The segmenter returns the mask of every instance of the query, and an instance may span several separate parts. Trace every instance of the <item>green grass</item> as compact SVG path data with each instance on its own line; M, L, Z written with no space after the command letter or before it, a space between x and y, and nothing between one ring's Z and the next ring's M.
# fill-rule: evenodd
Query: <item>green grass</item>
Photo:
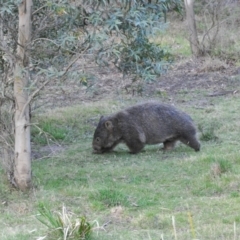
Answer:
M158 146L147 146L144 151L137 155L128 154L127 146L119 145L114 153L99 155L92 154L91 144L93 131L101 114L110 113L122 108L123 103L115 101L107 103L101 102L55 110L54 112L35 116L35 122L41 123L41 127L50 126L49 134L53 135L54 129L65 129L65 136L72 135L73 139L54 138L68 144L68 148L58 156L32 162L34 189L28 194L24 194L7 187L7 181L1 171L0 182L0 212L1 240L30 240L45 236L49 229L36 219L39 204L45 204L52 212L61 212L63 204L71 212L78 216L86 216L90 224L94 224L92 239L175 239L172 219L175 218L175 228L178 239L234 239L235 234L240 235L239 191L240 187L240 175L239 132L240 126L238 96L218 97L211 106L211 111L207 108L193 108L187 105L180 107L189 113L195 121L205 127L205 133L209 131L207 127L215 123L214 134L217 138L203 138L201 151L197 153L183 144L178 144L173 151L165 153L158 150ZM219 166L221 174L215 176L212 171L214 165ZM36 140L35 144L43 144L43 142ZM192 216L191 222L188 214Z
M90 111L88 110L88 106L83 107L81 106L76 106L68 108L60 108L55 109L53 115L50 111L33 117L32 121L33 125L31 130L32 136L34 143L44 145L50 142L60 142L66 144L73 143L85 139L92 137L92 133L94 126L98 121L101 115L107 113L107 108L104 106L107 105L103 103L100 105L92 106ZM113 102L109 105L110 111L115 112L117 105Z
M41 115L33 118L33 122L35 123L32 128L32 136L33 140L36 144L40 144L44 145L50 142L49 140L53 142L55 141L63 143L72 143L77 141L80 139L84 139L90 137L92 132L93 123L97 121L96 116L100 115L100 109L93 108L90 116L86 108L84 111L78 106L72 108L62 109L55 109L54 114L46 113Z
M191 56L191 51L189 42L186 36L187 36L187 31L180 25L176 22L174 22L171 26L164 31L160 32L154 37L153 41L168 49L171 54L176 57L187 57Z
M183 57L187 57L191 56L191 51L190 49L188 40L181 34L175 34L171 35L168 31L167 33L159 33L159 35L153 40L157 43L161 44L162 47L167 47L165 48L170 49L170 53L174 55L173 56L177 57L181 56Z
M92 231L93 224L90 224L84 216L80 217L75 216L72 212L68 211L66 207L63 204L62 211L60 212L53 212L47 207L43 204L39 204L39 209L38 207L39 214L37 215L37 219L44 225L49 228L47 229L49 230L47 235L48 239L54 239L52 240L59 239L90 239Z

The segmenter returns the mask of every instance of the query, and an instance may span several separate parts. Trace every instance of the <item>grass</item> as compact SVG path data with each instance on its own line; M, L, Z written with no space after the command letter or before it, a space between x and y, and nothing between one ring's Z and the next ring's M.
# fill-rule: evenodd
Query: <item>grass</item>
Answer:
M191 56L191 51L188 39L186 37L186 33L187 35L186 29L182 29L182 26L180 27L182 31L179 31L178 27L180 26L179 24L175 22L174 25L162 32L159 32L155 38L154 37L154 42L161 44L162 47L167 47L165 48L170 49L171 54L176 57L187 57ZM177 31L175 30L178 29Z
M54 115L47 113L41 115L33 119L33 122L38 123L32 126L32 137L34 142L38 144L45 145L47 144L49 140L64 143L73 143L81 139L88 138L91 134L91 128L93 127L93 123L97 122L96 116L100 115L100 109L93 108L90 116L87 111L82 112L82 109L78 106L73 107L75 108L69 109L56 109ZM83 121L79 121L80 118ZM78 133L81 132L81 134Z
M202 150L197 153L180 143L173 151L165 153L158 150L158 146L147 146L144 151L137 155L128 154L127 149L124 145L119 145L114 153L99 155L92 155L91 150L92 135L101 113L110 113L123 106L122 102L101 102L55 110L52 114L48 113L34 117L37 122L49 125L54 129L60 132L68 125L69 133L66 129L66 135L74 136L71 140L63 139L69 145L66 150L55 157L32 162L33 177L35 188L28 194L24 194L9 188L3 174L0 179L0 219L1 231L0 236L1 240L37 239L47 234L48 228L37 220L39 204L44 204L53 212L61 212L63 204L72 213L78 216L85 216L91 225L95 223L91 239L204 239L234 239L235 234L240 234L239 194L240 180L239 174L240 168L240 160L238 135L238 130L240 126L239 113L240 109L236 95L229 97L219 97L211 104L211 110L202 108L198 109L182 106L194 119L198 123L205 127L204 134L208 133L212 137L202 138ZM216 125L212 133L211 126L215 121ZM36 139L34 144L44 144Z
M47 235L42 238L56 239L90 239L91 234L93 225L92 225L88 222L84 216L80 217L76 217L73 213L69 212L65 206L62 207L62 211L61 213L59 212L55 213L51 211L43 204L39 204L39 214L37 215L37 219L46 226L47 226L49 230L48 235Z
M205 97L206 90L191 91L187 89L179 92L175 97L188 103L180 105L182 101L176 101L180 107L191 115L199 127L199 135L202 145L201 151L197 153L182 144L178 144L173 151L165 153L158 150L158 146L147 146L144 151L137 155L128 154L126 146L120 144L114 153L99 155L92 155L91 142L94 129L101 115L111 113L138 100L121 100L103 101L47 111L33 117L32 140L36 149L40 149L47 144L59 143L65 150L57 155L32 162L34 189L28 193L21 193L11 188L0 166L0 240L25 240L40 239L49 232L49 228L37 219L39 212L39 205L47 206L51 213L61 213L63 206L74 216L85 216L90 225L94 224L91 239L111 240L152 239L176 239L180 240L195 239L237 239L240 234L239 192L240 186L240 154L239 131L240 127L239 112L239 94L212 98L206 107L194 108L194 101ZM190 56L190 48L183 25L175 22L173 27L164 33L160 33L154 41L171 48L173 55L182 58ZM219 44L228 48L220 48L232 53L231 45L225 43L235 32L230 29L223 36ZM167 101L168 97L165 92L160 91L157 97L163 101ZM238 76L230 81L240 81ZM240 51L234 51L235 55Z

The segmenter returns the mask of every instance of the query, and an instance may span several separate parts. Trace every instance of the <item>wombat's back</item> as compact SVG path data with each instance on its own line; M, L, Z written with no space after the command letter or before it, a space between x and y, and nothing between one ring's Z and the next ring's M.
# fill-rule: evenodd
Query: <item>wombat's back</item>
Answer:
M167 138L175 138L183 134L194 134L195 136L196 131L192 120L190 116L185 113L178 110L170 105L161 104L156 102L150 102L142 104L136 105L118 113L118 117L122 129L131 132L131 128L136 129L144 135L146 145L147 144L155 144L163 141Z

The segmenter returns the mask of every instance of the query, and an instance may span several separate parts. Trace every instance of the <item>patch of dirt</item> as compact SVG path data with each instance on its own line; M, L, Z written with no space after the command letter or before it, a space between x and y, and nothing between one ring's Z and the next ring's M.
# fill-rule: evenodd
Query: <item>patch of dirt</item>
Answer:
M105 217L104 222L105 222L102 227L104 230L106 227L106 230L108 226L114 224L114 225L116 224L124 226L128 226L132 219L131 218L131 217L126 215L124 207L120 206L116 206L110 209L110 213Z
M228 89L230 87L234 87L234 82L236 82L233 78L238 74L240 74L240 67L239 69L233 66L228 65L224 62L220 62L216 65L214 60L204 59L197 59L179 63L174 66L172 70L170 70L166 76L165 81L161 81L160 86L164 87L173 94L175 94L182 90L205 90L209 93L213 91L220 91ZM164 76L159 79L163 80Z
M88 86L85 86L69 81L57 88L55 84L48 86L37 102L37 105L49 108L67 106L106 99L113 99L121 95L124 98L140 97L148 99L151 98L161 98L165 97L174 101L179 94L201 92L203 98L232 94L239 94L240 88L240 67L236 67L232 64L220 60L208 58L200 58L198 59L191 59L179 60L173 65L171 67L168 72L152 82L137 82L132 84L131 79L123 79L121 74L112 68L94 68L95 75L95 79L88 82ZM196 99L196 105L199 100L201 105L202 99Z
M32 159L35 160L39 160L47 158L52 157L60 153L65 150L65 147L59 144L60 145L54 144L50 144L52 145L40 146L32 146Z

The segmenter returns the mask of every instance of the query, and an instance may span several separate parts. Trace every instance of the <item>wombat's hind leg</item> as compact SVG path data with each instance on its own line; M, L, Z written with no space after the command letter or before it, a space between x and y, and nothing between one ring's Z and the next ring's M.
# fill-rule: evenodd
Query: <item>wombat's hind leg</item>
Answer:
M199 151L200 149L200 144L196 137L194 136L190 136L192 137L183 137L179 139L181 142L192 148L196 151Z
M175 146L176 142L176 140L165 140L167 141L163 142L164 147L163 148L164 151L172 150Z

